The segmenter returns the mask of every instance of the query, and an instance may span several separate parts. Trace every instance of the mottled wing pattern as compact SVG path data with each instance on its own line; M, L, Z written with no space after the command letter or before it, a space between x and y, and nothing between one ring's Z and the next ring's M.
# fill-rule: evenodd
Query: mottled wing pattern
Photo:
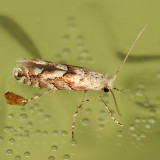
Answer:
M19 81L25 83L25 84L37 87L53 89L54 90L91 90L89 89L97 90L101 89L101 85L103 77L103 75L93 71L90 71L86 69L81 67L64 64L61 64L47 61L32 59L19 59L17 68L15 68L14 73L15 78Z

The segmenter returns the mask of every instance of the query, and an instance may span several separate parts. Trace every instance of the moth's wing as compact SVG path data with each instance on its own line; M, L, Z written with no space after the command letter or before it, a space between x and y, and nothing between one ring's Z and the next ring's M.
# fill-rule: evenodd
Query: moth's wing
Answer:
M17 64L19 68L20 67L21 69L21 67L34 68L42 69L48 71L61 70L66 71L68 70L66 65L61 64L53 62L46 61L37 59L29 59L25 58L21 58L17 60Z
M62 64L46 61L34 59L27 59L23 58L25 59L19 59L18 61L18 65L14 72L14 74L15 78L21 82L23 82L26 84L38 87L45 88L55 89L62 90L86 90L86 88L82 82L84 78L89 72L87 69L81 67L64 64Z
M54 83L57 89L64 90L87 90L86 84L85 84L84 80L85 80L87 75L89 72L90 71L82 67L70 65L66 65L68 69L63 75L64 76L58 77L57 76L54 80Z

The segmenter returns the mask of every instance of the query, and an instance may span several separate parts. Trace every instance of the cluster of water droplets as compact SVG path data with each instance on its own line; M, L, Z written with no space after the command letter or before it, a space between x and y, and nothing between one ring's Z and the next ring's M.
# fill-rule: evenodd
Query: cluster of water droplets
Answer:
M123 141L125 137L129 135L131 144L133 144L137 147L139 147L145 144L145 141L148 136L153 133L154 133L154 129L156 125L157 122L158 108L160 104L159 98L157 97L151 99L148 95L147 92L146 85L144 82L140 82L137 86L134 93L131 94L130 99L133 104L135 104L131 106L136 106L139 111L136 117L134 118L132 123L128 125L128 131L124 129L122 130L118 130L117 133L117 137L122 139ZM122 144L122 140L118 145Z
M137 145L135 146L137 147L141 146L145 144L145 140L149 134L150 136L150 134L155 131L151 130L154 128L156 121L156 110L154 109L150 109L150 110L147 116L143 117L135 117L132 124L130 124L127 128L127 129L122 130L118 130L117 133L117 137L122 139L122 141L117 145L123 144L121 143L124 139L125 138L130 139L131 144Z
M83 35L78 33L78 27L77 29L76 19L73 17L69 17L67 20L66 32L63 36L62 34L62 42L64 46L61 51L57 54L55 56L55 61L58 62L63 63L67 63L67 59L71 57L77 60L79 64L80 63L93 63L93 59L92 58L89 50L87 46L86 47L85 36Z
M30 150L29 144L32 140L32 146L36 146L40 144L43 146L44 145L50 145L50 151L48 149L48 152L53 151L52 152L52 154L48 155L48 160L56 160L57 151L61 152L64 160L69 160L70 158L70 153L66 153L65 149L63 154L63 150L59 150L58 151L59 145L61 149L64 143L70 142L69 146L75 147L77 144L76 140L70 140L72 135L67 133L69 132L65 130L60 130L54 129L55 127L49 125L53 123L53 117L49 114L45 114L45 112L42 108L44 107L37 104L31 105L31 107L28 103L28 106L24 108L25 107L23 107L15 112L13 110L9 113L8 114L8 124L11 124L3 127L3 130L6 136L0 135L0 146L3 146L3 150L1 147L1 155L7 159L10 157L11 159L20 160L31 157L32 155L32 149ZM60 139L58 138L63 139L62 144L60 143L53 143L54 139ZM22 154L16 155L17 151L17 147L20 147L18 146L22 146L21 148L22 152L19 152ZM45 125L41 125L44 126L40 127L42 122L45 124L51 126L49 127L44 127ZM48 139L52 139L52 141L48 142L49 143L45 142L46 137ZM39 126L37 130L35 126ZM25 146L27 147L22 147Z

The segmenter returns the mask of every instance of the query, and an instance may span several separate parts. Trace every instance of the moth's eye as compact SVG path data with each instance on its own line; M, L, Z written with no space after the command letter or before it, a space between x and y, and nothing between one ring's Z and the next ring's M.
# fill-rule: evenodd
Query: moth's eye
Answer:
M102 89L105 91L103 92L109 92L109 89L107 88Z

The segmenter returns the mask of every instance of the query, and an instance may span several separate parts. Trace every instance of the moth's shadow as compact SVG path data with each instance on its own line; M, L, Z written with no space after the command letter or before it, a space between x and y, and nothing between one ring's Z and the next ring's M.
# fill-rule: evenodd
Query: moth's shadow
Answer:
M38 49L34 43L31 39L22 28L19 24L9 17L4 15L0 15L0 27L7 31L16 41L17 39L17 42L27 50L29 54L31 54L33 57L41 59L41 55Z

